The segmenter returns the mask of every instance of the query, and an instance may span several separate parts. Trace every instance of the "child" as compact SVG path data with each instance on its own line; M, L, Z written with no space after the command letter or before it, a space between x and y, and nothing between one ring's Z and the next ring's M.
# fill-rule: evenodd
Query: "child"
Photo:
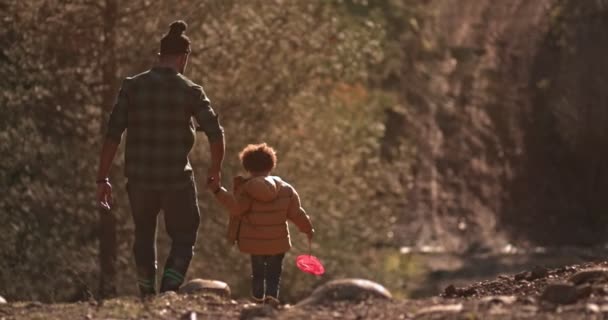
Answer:
M255 145L249 145L242 150L239 157L244 168L249 174L249 178L236 177L234 181L234 189L232 193L221 186L219 181L208 181L209 187L213 192L220 203L229 210L231 216L228 233L229 240L237 243L240 251L251 255L252 298L256 302L278 306L280 280L282 269L282 261L286 252L292 247L286 220L291 220L297 227L311 239L314 232L310 219L300 204L300 199L296 191L292 186L275 176L269 176L276 163L276 154L272 148L264 143Z

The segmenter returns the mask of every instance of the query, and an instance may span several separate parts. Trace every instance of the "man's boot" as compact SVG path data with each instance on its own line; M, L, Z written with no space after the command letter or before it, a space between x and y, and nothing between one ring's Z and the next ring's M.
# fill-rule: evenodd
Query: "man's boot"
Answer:
M138 278L137 280L140 293L141 297L146 297L156 295L156 264L154 263L152 269L152 264L146 268L142 267L138 268L137 273Z
M162 279L160 292L173 291L177 291L184 281L186 273L190 263L192 256L192 249L186 250L177 250L173 248L165 266L165 268Z

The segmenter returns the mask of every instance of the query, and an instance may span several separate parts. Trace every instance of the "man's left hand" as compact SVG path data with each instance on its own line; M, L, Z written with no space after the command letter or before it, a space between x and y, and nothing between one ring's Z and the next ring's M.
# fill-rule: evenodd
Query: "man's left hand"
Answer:
M112 206L112 187L108 180L97 184L97 201L100 207L106 210L110 210Z

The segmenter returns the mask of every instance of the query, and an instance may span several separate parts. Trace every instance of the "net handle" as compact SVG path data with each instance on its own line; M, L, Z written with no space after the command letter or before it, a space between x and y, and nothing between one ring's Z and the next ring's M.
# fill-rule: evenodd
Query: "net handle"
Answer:
M312 246L311 244L312 240L309 236L308 241L308 250L309 256L312 256Z

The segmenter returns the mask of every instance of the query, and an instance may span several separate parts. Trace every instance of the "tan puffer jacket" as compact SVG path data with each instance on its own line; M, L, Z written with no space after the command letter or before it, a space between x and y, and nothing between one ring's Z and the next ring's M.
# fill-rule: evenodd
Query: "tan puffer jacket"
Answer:
M231 217L229 225L228 236L230 241L236 240L241 252L257 255L271 255L284 253L291 248L291 244L287 220L294 222L302 233L311 233L313 228L310 219L301 205L299 196L293 187L276 176L250 178L232 194L223 189L215 195L221 204L229 210Z

